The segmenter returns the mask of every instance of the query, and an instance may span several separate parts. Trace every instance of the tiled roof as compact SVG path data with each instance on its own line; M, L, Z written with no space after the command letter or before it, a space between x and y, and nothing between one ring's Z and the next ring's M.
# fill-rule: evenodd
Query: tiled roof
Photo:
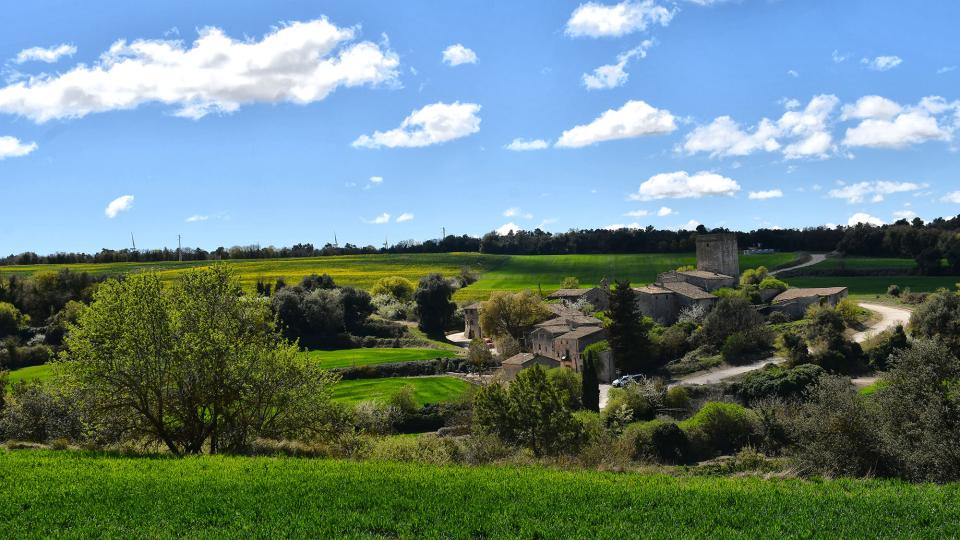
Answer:
M683 282L668 282L661 285L664 288L686 297L697 300L717 298L715 296L694 285Z
M705 279L709 279L726 280L733 279L732 277L726 275L708 271L700 270L691 270L687 271L682 271L678 273L683 275Z
M797 288L789 289L780 294L773 299L772 303L781 303L802 298L819 297L826 297L841 294L848 289L845 287L827 287L825 288Z
M634 292L635 291L639 293L650 294L674 294L673 291L664 288L656 285L647 285L642 287L634 288Z
M601 327L588 326L578 328L560 336L558 339L579 339L600 332L605 332L605 329Z
M593 290L593 288L580 288L576 289L559 289L549 294L547 298L577 298L584 295Z
M558 365L559 362L551 358L533 353L519 353L502 362L502 365L517 365L522 366L539 359L553 365Z

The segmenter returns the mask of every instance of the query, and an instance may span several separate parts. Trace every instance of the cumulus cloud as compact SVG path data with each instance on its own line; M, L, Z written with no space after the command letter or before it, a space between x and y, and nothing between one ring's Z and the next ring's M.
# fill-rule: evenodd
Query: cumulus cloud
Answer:
M839 101L834 95L819 95L813 97L803 110L788 110L776 121L764 118L751 129L742 129L738 123L729 116L722 116L703 126L699 126L689 133L684 141L683 148L688 154L707 152L713 157L749 155L759 151L773 152L781 151L788 160L806 157L826 157L833 147L832 136L828 131L827 120ZM782 144L781 139L789 144Z
M799 77L799 72L798 72L795 70L791 69L787 71L787 73L790 77L797 78Z
M522 138L515 138L512 142L505 146L506 149L514 151L526 151L539 150L548 148L549 144L547 141L540 139L527 140Z
M783 197L783 192L779 189L775 189L771 190L757 191L752 191L748 193L748 198L754 200L765 200L775 198L779 198Z
M475 64L478 60L476 53L472 50L458 43L447 47L442 54L443 62L451 66L457 66L463 64Z
M396 218L396 222L399 223L407 222L413 220L415 216L411 213L402 213Z
M21 64L33 61L49 63L54 63L64 57L69 57L74 55L77 51L76 46L69 44L62 44L57 46L47 48L41 47L32 47L19 52L13 61L17 64Z
M187 223L191 223L207 221L209 220L209 215L193 215L186 218L185 220Z
M503 214L504 217L522 217L526 219L532 219L533 217L532 213L527 212L523 212L520 208L516 207L511 207L504 211Z
M953 65L949 66L944 66L936 70L937 75L948 73L953 71L957 69L957 65Z
M953 203L960 204L960 191L954 191L944 195L941 201Z
M567 22L565 32L569 37L615 37L646 30L650 26L655 25L668 26L675 12L658 4L653 0L625 0L615 5L606 5L594 2L582 4L574 10Z
M381 214L370 220L364 220L365 223L370 224L385 224L389 222L391 215L385 212Z
M516 232L522 230L519 226L512 222L508 222L494 230L496 233L501 236L509 234L511 231Z
M672 209L668 207L664 206L657 211L657 216L660 217L665 217L677 213Z
M894 219L903 219L910 220L917 216L916 212L909 210L898 210L893 212Z
M10 136L0 136L0 160L13 157L21 157L30 154L38 148L37 144L33 142L29 143L25 143L14 137Z
M113 219L121 212L129 211L133 207L134 199L134 195L123 195L111 201L104 210L106 217Z
M869 118L889 120L893 118L899 114L903 109L898 103L878 95L870 95L862 97L852 104L845 104L842 108L841 118L844 120L853 119L871 119Z
M740 185L732 179L714 173L703 171L691 175L685 171L679 171L668 173L663 173L652 176L646 181L642 183L637 193L629 194L629 199L642 201L669 198L700 198L706 196L731 196L740 191Z
M630 100L619 109L608 110L588 124L576 126L563 132L556 143L556 147L577 148L594 144L598 142L652 135L666 134L676 130L675 118L669 111L655 108L643 101Z
M937 96L929 96L922 99L917 105L905 107L891 100L878 96L866 96L855 103L844 107L844 117L861 119L859 124L846 130L843 143L850 147L901 148L934 140L950 141L959 116L954 116L953 122L938 117L950 112L960 115L960 102L947 102L944 98Z
M845 61L850 57L847 55L841 54L838 50L834 50L831 55L834 63L838 64Z
M607 225L603 228L607 230L632 229L638 229L642 228L642 225L636 222L631 223L627 224L618 223L620 224L614 224Z
M896 67L902 63L902 60L899 56L878 56L871 59L869 58L862 58L861 63L869 69L877 71L887 71Z
M384 180L382 176L370 176L369 181L373 184L381 184Z
M457 102L450 104L438 102L414 111L402 121L400 127L383 132L377 130L371 135L362 135L351 144L355 147L374 148L422 147L446 142L468 136L479 131L481 119L477 114L481 108L479 104Z
M626 83L629 77L625 70L628 63L635 58L641 59L646 57L648 49L653 46L654 40L645 40L641 44L634 48L618 55L616 64L604 65L594 69L591 74L583 73L582 80L585 87L590 90L615 88Z
M196 119L212 112L232 112L247 104L287 102L305 104L322 100L338 88L395 82L399 57L385 46L366 41L352 44L358 28L340 28L322 18L305 22L292 22L276 29L258 41L233 39L216 27L205 27L190 47L176 40L118 40L92 65L81 64L62 74L36 76L0 88L0 112L25 116L39 123L53 119L76 118L97 112L132 109L146 103L162 103L176 107L176 115Z
M885 224L885 222L879 218L862 212L859 212L852 215L848 220L848 226L854 226L861 223L876 226L881 226Z
M649 211L645 210L633 210L635 211L630 211L625 213L624 215L630 217L644 217L649 215Z
M691 219L685 224L679 226L677 230L682 230L693 231L697 229L701 224L698 220Z
M918 184L909 182L876 181L874 182L861 182L842 186L841 188L830 190L827 195L831 198L842 199L846 200L849 204L861 203L869 199L870 201L875 203L883 201L886 195L914 191L927 187L927 184Z

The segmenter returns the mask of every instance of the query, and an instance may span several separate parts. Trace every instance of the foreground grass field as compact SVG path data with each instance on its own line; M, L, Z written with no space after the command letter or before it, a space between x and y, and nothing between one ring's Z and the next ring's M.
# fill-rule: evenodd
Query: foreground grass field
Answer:
M896 284L903 288L909 287L913 292L931 292L941 288L953 289L956 283L960 282L960 276L858 276L854 277L834 276L787 277L786 282L795 287L820 287L843 286L848 287L851 295L859 297L881 295L885 295L889 285Z
M52 365L46 364L45 365L33 366L23 368L11 371L8 375L8 388L16 383L22 381L40 381L48 379L53 375Z
M457 351L450 350L411 348L361 348L357 349L334 350L330 351L315 350L303 353L319 363L323 368L330 369L374 365L387 363L419 361L455 357Z
M388 399L404 386L412 386L414 391L414 399L419 405L452 401L464 396L471 385L461 379L450 376L427 376L425 377L398 377L371 379L342 380L334 386L333 399L346 404L355 404L362 401L371 400L378 400L383 401Z
M538 468L486 467L475 468L283 458L200 457L183 459L110 457L96 454L44 451L0 451L0 518L6 537L61 537L220 538L233 537L414 538L885 538L949 538L960 533L959 486L913 485L883 481L834 481L764 480L753 478L680 478L652 475L552 471Z
M244 287L252 291L258 278L270 283L282 276L290 285L313 273L329 273L338 284L369 288L380 278L395 275L405 277L415 282L429 273L439 272L449 276L458 274L462 268L468 268L480 275L480 280L456 294L457 301L469 301L487 299L491 292L501 290L540 289L547 294L558 288L565 277L576 276L584 286L597 284L604 277L611 279L627 279L636 284L652 282L658 273L696 262L693 254L572 255L566 256L514 256L471 253L450 253L445 254L373 255L285 259L237 260L226 261L239 273ZM207 266L210 262L162 262L155 263L78 264L70 265L0 266L0 277L11 274L28 275L44 271L54 271L65 267L98 275L116 275L140 271L155 271L165 280L172 280L188 269ZM767 255L741 256L741 268L765 265L771 268L792 260L795 256L789 252Z

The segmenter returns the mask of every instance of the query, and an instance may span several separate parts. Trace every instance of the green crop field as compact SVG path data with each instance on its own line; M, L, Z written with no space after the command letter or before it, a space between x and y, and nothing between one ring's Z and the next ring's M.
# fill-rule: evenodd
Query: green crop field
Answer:
M342 380L333 387L333 400L348 404L354 404L368 400L378 400L382 401L388 399L400 389L405 386L412 386L414 390L414 400L421 405L428 403L438 403L456 400L467 393L471 385L467 382L456 377L448 376L427 376L423 377L399 377L367 379Z
M238 271L245 288L252 290L257 280L262 279L271 283L282 276L290 285L313 273L329 273L338 284L369 288L380 278L397 275L415 281L432 272L439 272L449 276L458 274L463 267L470 268L480 276L479 281L457 293L456 299L463 302L486 299L492 291L539 290L548 293L558 288L565 277L575 276L585 285L596 285L604 276L611 280L626 279L638 284L651 282L660 272L695 263L694 254L631 254L609 255L522 256L492 255L473 253L450 253L446 254L395 254L283 259L233 260L226 262ZM11 274L30 275L37 272L52 271L67 267L75 271L84 271L99 275L116 275L139 271L155 271L162 279L172 280L188 269L207 266L212 263L204 262L183 262L10 266L0 266L0 277ZM741 256L741 268L747 268L765 265L771 268L794 259L793 253L778 253L767 255Z
M661 475L621 474L589 471L569 472L530 467L467 467L283 458L209 456L183 459L121 457L66 451L0 451L0 520L5 538L48 537L232 538L241 537L382 538L950 538L960 534L960 492L957 485L914 485L880 480L766 480L755 478L678 478Z
M303 353L319 363L323 367L327 369L374 365L387 363L419 361L455 357L456 351L451 350L412 348L359 348L355 349L335 350L331 351L317 350Z
M916 267L916 263L913 259L897 258L865 257L830 257L825 260L809 268L821 270L838 270L842 269L859 270L881 270L888 269L895 270L912 269Z
M8 375L8 387L18 382L23 381L46 380L52 376L52 365L48 364L26 367L11 371Z
M953 289L956 283L960 282L960 276L820 276L810 276L806 277L800 277L784 278L792 287L820 287L843 286L848 287L850 295L859 296L866 296L885 295L889 285L896 284L902 287L910 287L913 292L931 292L941 288Z

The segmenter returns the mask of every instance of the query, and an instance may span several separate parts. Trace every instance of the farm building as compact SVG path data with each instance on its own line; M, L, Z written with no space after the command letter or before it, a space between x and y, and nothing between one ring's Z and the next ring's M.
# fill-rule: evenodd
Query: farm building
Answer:
M848 295L848 289L844 287L828 287L824 288L798 288L788 289L773 298L768 312L778 311L785 313L795 319L803 317L809 307L816 304L822 305L835 306Z
M609 290L599 287L592 288L576 289L560 289L548 295L546 299L555 300L561 300L574 303L582 300L589 303L597 310L604 310L608 308L609 304Z
M572 369L578 373L582 371L582 354L585 348L590 345L606 339L607 335L606 329L595 326L584 326L566 333L556 338L554 342L554 350L562 366Z
M540 365L546 368L555 368L560 366L560 362L552 358L533 353L519 353L502 362L502 367L505 379L509 380L513 380L520 371L535 365Z

